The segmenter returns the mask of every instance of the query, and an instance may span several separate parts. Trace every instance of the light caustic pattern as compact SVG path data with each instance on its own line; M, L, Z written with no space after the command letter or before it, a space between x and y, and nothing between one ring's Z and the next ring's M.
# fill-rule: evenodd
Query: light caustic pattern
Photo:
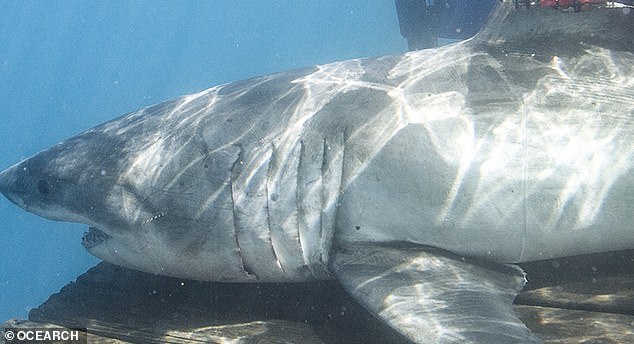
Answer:
M623 56L612 56L609 51L593 48L579 58L565 60L555 56L541 67L548 70L531 89L525 89L505 80L518 102L515 109L496 108L490 113L476 113L470 105L474 98L464 77L468 72L470 61L484 53L472 52L467 42L436 50L410 53L392 61L393 65L383 81L364 80L366 60L354 60L319 66L314 70L291 81L292 85L276 97L295 97L297 102L281 110L288 112L267 120L281 122L271 130L259 130L263 120L254 118L248 123L241 122L245 127L220 145L209 147L210 152L221 152L232 146L245 144L245 136L257 136L258 153L252 156L244 172L253 174L268 167L274 147L278 154L287 157L281 165L294 165L291 160L299 158L299 142L310 141L306 126L308 122L323 120L317 118L333 99L347 93L360 90L374 90L388 95L391 100L374 114L356 122L354 127L346 127L346 141L363 140L369 152L377 152L405 126L418 123L425 130L443 162L456 167L456 173L443 208L435 219L440 224L454 209L454 202L459 195L466 176L474 173L478 175L474 200L462 219L464 225L469 222L511 185L520 185L520 190L526 197L563 180L565 184L550 209L547 226L555 225L568 203L573 202L580 207L573 227L582 227L591 224L613 183L631 167L630 118L633 110L631 90L632 73ZM213 115L217 103L238 99L260 85L275 81L276 75L257 79L242 89L221 95L223 85L185 98L169 112L178 118L174 121L169 114L160 120L174 123L173 133L194 132L212 117L219 122L231 114ZM179 148L165 142L169 136L162 132L163 138L148 138L156 148L142 151L133 166L146 172L165 164L166 151ZM373 160L367 159L345 172L343 190ZM451 87L437 86L438 80L429 77L440 73ZM222 126L203 133L207 137L221 137ZM340 118L332 117L322 119L337 121L356 109L341 109ZM509 199L512 208L522 207L522 198ZM329 204L320 205L321 210L333 207L337 197L328 197ZM270 108L279 99L263 99ZM255 179L247 175L241 180L248 184ZM191 144L200 144L196 136L192 135ZM183 149L190 143L179 141L178 145ZM194 103L195 110L187 110L189 103ZM334 155L343 155L342 145L338 150ZM502 76L501 66L494 66Z
M478 118L488 114L475 113L469 105L469 85L460 82L461 75L468 73L469 61L478 53L470 53L458 44L431 54L421 52L405 55L390 72L391 80L406 79L395 85L362 82L355 77L362 75L363 69L349 62L344 65L329 65L298 81L304 82L308 100L301 109L299 125L285 133L288 138L294 138L306 117L314 114L336 94L362 88L383 90L394 100L381 114L353 129L350 136L372 134L372 151L378 152L399 130L412 123L422 124L444 163L456 166L456 176L445 206L437 220L442 221L451 210L453 201L458 195L463 178L468 173L477 173L480 178L477 188L478 204L474 204L463 221L469 221L478 208L497 198L496 192L509 188L505 181L523 186L526 197L538 192L555 178L565 182L547 224L554 226L567 203L573 202L580 207L574 226L578 228L590 225L614 182L630 169L632 154L632 117L634 113L632 68L627 62L628 53L615 56L605 49L592 48L579 58L565 60L556 56L542 67L548 70L532 89L524 89L507 82L518 100L517 109L497 109L496 118L488 122ZM427 92L420 86L430 74L437 73L439 68L444 68L454 82L453 89L440 93ZM352 176L360 173L347 171Z
M199 249L193 250L193 239L173 250L212 251L233 242L244 270L259 266L267 275L266 263L283 270L309 265L311 275L319 275L328 257L340 196L375 162L381 151L407 128L420 128L432 152L404 146L408 159L426 160L447 174L443 194L421 196L442 198L441 207L433 211L432 225L441 226L449 217L456 228L501 227L518 220L525 230L532 224L545 230L575 230L594 225L613 187L628 174L632 163L632 116L634 112L631 53L617 53L590 46L576 57L540 57L489 53L473 40L437 49L372 59L358 59L261 77L216 87L132 113L102 125L56 148L74 147L74 154L56 157L60 176L88 161L111 161L91 158L91 154L119 157L117 165L85 166L96 177L114 178L106 196L108 212L139 228L134 235L148 235L153 230L165 233L173 242L177 232L191 231L199 233L190 237L207 237ZM105 223L90 221L90 215L74 213L65 218L88 218L88 224L114 234ZM80 138L92 136L109 142L109 146L99 145L101 152L90 152L96 145ZM248 254L240 248L258 246ZM84 163L72 164L70 158Z
M535 167L528 166L527 184L529 194L547 186L547 180L560 179L565 183L555 203L550 206L553 210L546 226L551 227L557 225L566 205L573 203L578 206L578 212L572 228L582 228L592 225L613 185L631 169L634 149L633 132L634 99L632 69L625 56L613 57L609 50L595 48L573 63L554 57L550 65L554 73L540 80L534 91L525 95L525 104L532 117L527 119L528 155L536 157Z

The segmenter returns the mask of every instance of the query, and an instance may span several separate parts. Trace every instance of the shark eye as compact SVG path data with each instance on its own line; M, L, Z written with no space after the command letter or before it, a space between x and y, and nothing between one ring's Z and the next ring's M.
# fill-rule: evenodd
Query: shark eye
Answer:
M46 195L50 193L50 188L48 182L45 180L39 180L37 184L37 188L38 190L41 194Z

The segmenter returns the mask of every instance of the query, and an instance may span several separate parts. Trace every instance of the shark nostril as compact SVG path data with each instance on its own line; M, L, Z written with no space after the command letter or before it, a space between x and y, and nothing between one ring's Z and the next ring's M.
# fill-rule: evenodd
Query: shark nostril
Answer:
M46 195L50 193L50 188L48 182L45 180L39 180L37 184L37 188L38 190L41 194Z

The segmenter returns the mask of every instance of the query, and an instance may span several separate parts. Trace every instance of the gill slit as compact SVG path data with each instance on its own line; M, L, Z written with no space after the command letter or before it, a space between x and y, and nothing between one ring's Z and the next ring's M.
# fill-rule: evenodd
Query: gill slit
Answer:
M253 275L257 280L257 275L255 274L246 266L243 254L242 254L239 240L238 235L239 228L238 227L238 223L236 205L236 200L234 196L234 178L237 173L236 171L240 169L240 167L243 163L243 149L241 145L238 145L239 153L237 158L232 165L229 177L229 181L231 200L233 223L235 243L238 256L242 271L247 275Z
M287 273L278 255L273 242L272 230L271 217L271 207L270 203L271 199L271 195L269 187L271 180L272 169L275 161L277 152L275 144L271 143L271 155L268 162L267 170L267 174L265 183L266 197L267 201L266 204L267 220L268 232L268 236L270 243L271 248L277 264L282 271L282 272Z
M327 261L328 257L328 252L324 252L325 242L326 238L325 219L325 214L328 200L325 191L327 181L325 176L327 169L327 154L328 144L325 136L323 142L320 173L321 182L320 197L320 233L319 240L320 262L323 267Z
M334 246L335 250L340 243L336 240L337 232L336 228L339 210L339 203L340 199L344 194L346 186L347 181L344 174L345 169L347 150L348 128L344 126L342 136L342 147L341 168L339 178L340 178L339 185L336 196L334 202L334 233L332 237L332 243L331 250Z
M297 226L297 236L299 245L301 252L302 258L306 267L310 270L312 275L312 269L309 260L306 259L305 252L306 251L303 245L302 235L301 226L302 228L303 209L300 203L303 201L301 197L301 177L304 156L305 152L305 148L303 140L299 140L299 154L297 166L297 172L295 178L296 187L295 190L295 203L297 218L296 224Z
M528 117L525 105L522 113L523 117L522 124L523 136L522 140L523 140L522 185L522 195L523 229L520 253L518 261L520 262L523 260L525 255L528 225L527 213L528 209L527 201L528 185L527 186L528 171Z

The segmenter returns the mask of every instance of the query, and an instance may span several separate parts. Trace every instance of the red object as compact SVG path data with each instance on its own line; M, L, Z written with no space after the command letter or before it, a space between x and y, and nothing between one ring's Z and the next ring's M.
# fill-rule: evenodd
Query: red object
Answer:
M572 6L576 3L581 6L592 4L603 4L607 2L606 0L541 0L540 3L541 7L557 7L566 8Z

